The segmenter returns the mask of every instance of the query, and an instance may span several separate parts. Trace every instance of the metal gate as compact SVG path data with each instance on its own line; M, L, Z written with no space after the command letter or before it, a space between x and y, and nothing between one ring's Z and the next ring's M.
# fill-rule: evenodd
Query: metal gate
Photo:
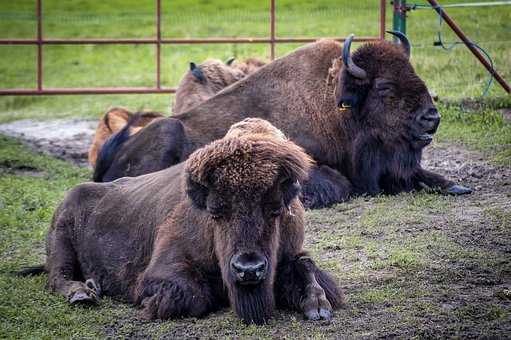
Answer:
M171 39L162 38L161 29L161 0L156 0L156 37L152 38L128 39L56 39L44 38L42 27L43 20L42 9L42 0L36 0L37 39L0 39L0 45L37 45L37 51L36 88L22 88L0 89L0 95L44 95L85 94L130 94L153 93L175 93L176 88L166 88L161 86L161 44L220 44L224 43L243 44L270 44L271 59L275 59L275 46L279 43L303 43L312 42L324 37L277 37L275 27L276 22L275 11L275 0L270 0L270 10L269 17L270 35L264 38L258 37L228 38ZM44 87L43 56L43 45L86 45L88 44L103 45L132 45L145 44L154 45L156 49L155 87L111 87L89 88L50 88ZM385 12L386 0L380 0L379 31L379 36L372 36L358 37L354 41L371 41L384 39L385 29ZM343 41L344 38L334 37L338 41Z

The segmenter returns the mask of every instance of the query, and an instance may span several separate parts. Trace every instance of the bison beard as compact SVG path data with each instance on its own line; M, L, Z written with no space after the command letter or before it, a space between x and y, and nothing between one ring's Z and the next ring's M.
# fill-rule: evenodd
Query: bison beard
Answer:
M254 286L244 286L236 284L230 284L229 292L231 303L237 315L246 323L263 324L267 322L272 316L274 308L273 286L267 279L264 282Z

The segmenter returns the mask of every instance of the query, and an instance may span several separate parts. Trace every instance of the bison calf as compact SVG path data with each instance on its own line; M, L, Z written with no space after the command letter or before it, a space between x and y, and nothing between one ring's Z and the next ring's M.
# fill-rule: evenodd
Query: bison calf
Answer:
M286 139L280 131L264 120L248 119L233 126L224 138L211 143L195 151L186 162L161 171L138 177L124 178L108 183L85 183L74 188L55 212L47 240L47 268L50 289L67 297L70 303L97 302L101 294L124 298L141 306L146 317L152 319L187 317L201 317L230 304L243 322L261 324L268 320L276 307L302 311L309 320L330 319L332 310L340 306L343 300L341 291L329 275L318 268L302 248L304 237L304 210L297 196L310 168L312 161L301 148Z

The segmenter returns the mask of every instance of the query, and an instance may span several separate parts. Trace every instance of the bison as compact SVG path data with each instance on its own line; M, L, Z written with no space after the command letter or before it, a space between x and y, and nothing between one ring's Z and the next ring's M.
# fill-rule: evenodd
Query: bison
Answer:
M309 320L331 319L332 311L343 304L343 293L330 275L319 269L302 248L304 237L304 209L298 197L300 186L307 176L312 160L301 148L285 138L282 133L266 121L251 118L233 126L224 138L213 142L195 151L187 161L161 171L133 178L125 178L109 183L84 183L71 190L56 211L47 238L47 259L48 285L51 290L67 297L70 303L98 303L101 295L119 297L141 306L143 315L151 320L186 317L201 317L230 304L240 318L247 323L262 324L271 317L275 307L301 311ZM42 271L35 267L24 271L25 275Z
M352 195L395 194L404 191L427 188L446 194L470 194L471 189L458 185L438 174L429 171L421 167L422 149L430 143L441 119L424 83L415 72L409 60L410 44L404 35L392 32L403 42L399 45L384 41L364 44L351 55L350 48L353 35L347 39L343 48L333 40L322 40L305 46L267 65L189 111L160 121L110 151L113 157L104 162L104 172L99 181L110 181L123 176L134 176L164 168L184 160L196 149L224 135L230 125L246 117L260 117L268 120L304 149L316 162L308 181L304 184L303 193L304 204L313 209L344 201Z
M265 65L264 61L254 58L250 58L240 61L236 61L232 58L225 63L214 59L209 59L197 66L194 62L190 63L190 71L186 73L178 86L172 111L176 114L186 111L196 106L211 97L224 88L233 83L254 72L259 68ZM92 167L95 167L98 153L108 138L115 133L119 132L134 115L123 108L113 108L106 113L103 118L99 121L92 144L89 150L88 160ZM149 112L143 112L135 125L126 132L127 136L135 134L142 128L154 120L165 116L161 113Z

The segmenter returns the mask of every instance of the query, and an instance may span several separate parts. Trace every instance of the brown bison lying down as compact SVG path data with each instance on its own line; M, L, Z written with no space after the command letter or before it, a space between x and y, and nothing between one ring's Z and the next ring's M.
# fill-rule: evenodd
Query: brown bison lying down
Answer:
M256 58L249 58L242 61L235 61L231 59L225 63L214 59L209 59L198 65L194 63L190 63L190 69L179 83L175 97L175 102L172 111L175 115L186 111L194 107L213 96L219 91L233 83L254 72L266 63ZM105 114L103 118L99 121L93 141L89 151L88 159L90 164L95 167L99 151L108 138L115 133L118 133L128 122L134 115L123 108L113 108ZM143 127L158 118L164 117L162 113L148 112L142 112L132 127L126 131L121 139L126 138L136 133Z
M350 56L351 37L346 40L343 51L336 41L325 40L310 44L261 68L257 72L225 89L213 97L187 112L161 120L126 141L108 149L111 155L96 172L96 181L109 181L125 176L134 176L164 168L184 160L196 149L224 135L230 125L246 117L260 117L268 120L304 149L317 163L303 189L304 205L315 208L342 201L352 195L385 193L392 194L426 187L445 194L463 194L472 191L421 167L422 149L430 143L441 119L424 83L416 74L409 60L409 42L401 34L402 46L384 41L365 44Z
M301 311L310 319L329 319L333 310L342 304L343 296L333 279L318 268L302 248L304 237L304 210L297 196L312 162L302 149L284 138L282 133L263 120L248 120L234 126L226 137L195 151L186 162L158 172L134 178L125 178L109 183L86 183L73 188L55 212L47 240L47 260L45 268L49 274L48 283L50 289L67 297L70 303L97 302L101 294L123 298L141 306L146 317L153 319L203 316L230 304L241 319L248 323L261 324L271 317L275 307Z

